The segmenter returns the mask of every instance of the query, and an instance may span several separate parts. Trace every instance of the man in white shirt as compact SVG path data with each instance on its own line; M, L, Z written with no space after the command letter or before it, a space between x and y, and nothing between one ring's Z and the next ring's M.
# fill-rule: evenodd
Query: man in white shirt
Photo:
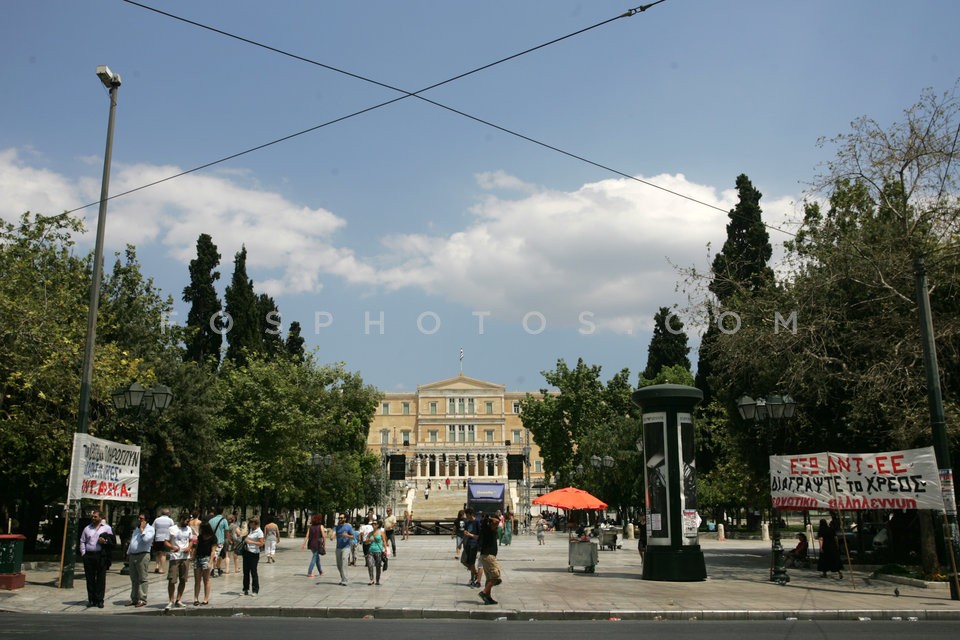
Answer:
M127 551L129 572L131 584L131 594L128 606L142 607L146 605L148 586L148 571L151 547L154 541L155 532L152 526L146 521L146 514L141 512L138 516L138 525L133 531Z
M189 569L189 560L193 543L193 532L189 525L190 513L181 513L178 524L169 528L169 537L165 542L168 553L169 566L168 571L168 588L169 602L165 609L182 608L181 598L185 590Z
M369 540L369 536L373 533L374 529L372 522L369 520L359 527L357 531L357 540L358 544L354 546L354 553L359 545L363 556L363 563L366 564L366 558L371 541ZM356 559L354 556L354 561L350 564L355 564Z
M169 537L169 530L175 523L171 517L169 508L165 508L161 510L161 515L155 519L152 525L154 532L154 541L152 549L154 553L156 562L156 566L154 573L162 574L165 572L167 555L166 541Z

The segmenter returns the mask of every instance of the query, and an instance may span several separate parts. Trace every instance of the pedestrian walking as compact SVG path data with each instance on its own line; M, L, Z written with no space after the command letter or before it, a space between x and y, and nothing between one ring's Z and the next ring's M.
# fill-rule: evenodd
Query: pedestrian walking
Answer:
M479 523L472 508L464 509L463 544L460 560L462 565L470 572L470 579L468 583L470 587L479 587L481 574L477 567L477 562L479 546Z
M402 540L408 540L412 519L412 512L409 510L404 510L404 519L402 535Z
M183 608L182 597L186 586L191 553L194 540L193 532L189 525L191 517L189 513L184 512L180 516L177 524L170 527L169 536L165 543L168 553L168 564L167 577L169 602L164 609Z
M210 581L216 555L217 538L209 522L204 522L200 524L199 534L193 549L194 589L194 606L204 606L209 604L210 592ZM201 584L203 588L204 600L200 601Z
M356 534L353 528L346 520L346 514L338 514L338 522L335 528L336 547L337 557L336 556L338 570L340 575L340 585L345 586L348 584L347 568L352 547L356 537Z
M127 549L128 567L131 586L130 599L126 606L134 606L139 608L145 606L147 602L148 588L149 583L148 578L150 555L154 540L155 532L153 526L147 522L146 514L142 512L138 516L138 524L134 529Z
M311 553L311 559L308 566L307 577L312 578L324 575L323 574L320 557L326 553L325 544L326 531L322 524L322 516L319 514L314 514L311 518L309 527L300 549L308 548ZM312 573L316 566L317 574Z
M549 525L543 515L544 514L540 514L537 522L535 526L536 535L538 542L539 546L545 545L545 535L548 529L549 529Z
M485 580L484 589L478 593L485 605L499 604L492 596L492 588L502 583L501 573L497 558L498 546L497 534L498 520L494 518L485 518L481 523L479 535L479 550L482 569Z
M163 508L160 515L154 520L152 524L155 534L153 548L156 564L154 573L161 574L165 573L167 563L168 549L165 543L169 537L169 529L176 524L171 517L169 508Z
M385 549L385 535L381 527L381 523L375 522L372 526L372 530L367 536L368 544L365 556L369 579L369 585L380 585L384 551Z
M265 554L267 563L275 563L275 558L276 550L279 544L280 535L280 531L273 516L268 516L266 525L263 530L265 535Z
M88 599L86 607L93 607L104 608L105 587L106 573L110 566L113 547L115 543L115 539L112 528L102 520L99 510L93 510L90 514L91 522L83 529L80 540L80 551L85 575Z
M243 569L243 580L242 587L244 595L250 595L251 582L252 580L252 595L256 596L260 590L260 584L258 574L258 566L262 549L265 543L264 531L260 527L259 518L253 517L248 522L248 531L244 538L245 542L242 561Z
M395 529L397 525L397 518L393 515L392 508L388 507L386 509L386 516L383 521L383 526L387 541L391 548L392 556L396 557L396 552ZM386 571L386 559L388 554L384 553L385 563L384 568Z

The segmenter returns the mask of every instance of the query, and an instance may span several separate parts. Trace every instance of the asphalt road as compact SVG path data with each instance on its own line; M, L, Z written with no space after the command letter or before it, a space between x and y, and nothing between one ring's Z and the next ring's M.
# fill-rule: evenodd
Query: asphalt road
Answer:
M565 637L581 638L602 636L603 640L649 637L664 639L700 637L711 640L741 640L748 636L752 638L793 638L839 640L868 637L872 640L899 640L922 637L926 640L957 638L957 623L952 621L896 621L884 620L844 621L557 621L410 620L271 618L241 615L227 618L166 617L132 615L94 617L69 614L34 614L0 613L0 638L32 638L81 640L111 638L181 637L280 638L287 640L314 640L318 637L365 637L394 640L414 640L481 637L520 638L527 640L554 640Z

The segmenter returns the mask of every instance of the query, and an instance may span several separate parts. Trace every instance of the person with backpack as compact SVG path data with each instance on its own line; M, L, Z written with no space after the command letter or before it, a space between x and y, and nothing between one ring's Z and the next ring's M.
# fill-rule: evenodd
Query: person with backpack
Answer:
M311 578L323 576L320 556L325 555L326 551L325 545L326 531L322 523L322 516L319 514L314 514L310 520L310 525L301 546L301 550L305 548L311 550L311 558L307 572L307 577ZM316 566L317 574L312 573Z

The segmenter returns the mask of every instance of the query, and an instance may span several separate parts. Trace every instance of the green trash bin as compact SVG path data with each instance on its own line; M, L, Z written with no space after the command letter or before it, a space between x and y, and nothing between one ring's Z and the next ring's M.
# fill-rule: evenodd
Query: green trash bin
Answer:
M5 534L0 536L0 589L8 590L22 588L25 583L25 576L21 573L25 536L18 534Z

